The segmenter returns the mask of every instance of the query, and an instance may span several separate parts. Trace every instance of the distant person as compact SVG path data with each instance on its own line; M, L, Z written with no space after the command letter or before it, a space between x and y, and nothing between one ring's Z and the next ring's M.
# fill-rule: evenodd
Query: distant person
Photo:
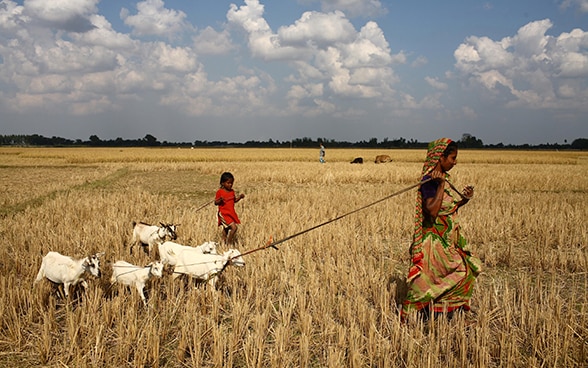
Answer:
M225 172L221 175L220 182L220 187L216 193L214 204L218 206L218 211L217 215L218 219L218 226L222 226L222 239L225 244L230 245L234 243L237 230L237 225L241 223L233 205L244 198L245 194L236 195L233 189L234 177L230 172Z
M320 163L325 163L325 148L323 144L322 143L320 144L319 159Z
M460 198L456 198L450 180L449 172L456 164L458 149L457 143L447 138L442 138L429 143L426 160L422 170L422 180L433 179L420 186L417 192L414 235L410 250L412 263L407 276L408 289L407 296L402 306L401 319L405 322L410 312L419 311L426 320L432 311L435 315L446 313L451 316L455 310L469 311L471 298L475 280L481 269L480 260L472 256L466 241L461 235L458 214L459 208L468 203L474 194L473 186L466 186Z

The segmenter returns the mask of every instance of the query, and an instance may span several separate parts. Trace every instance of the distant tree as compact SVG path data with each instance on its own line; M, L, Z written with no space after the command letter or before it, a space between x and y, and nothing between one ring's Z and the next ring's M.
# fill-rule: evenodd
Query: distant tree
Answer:
M90 145L93 146L97 146L101 145L101 139L96 135L92 135L89 137Z
M157 138L150 134L147 134L143 139L143 140L147 146L155 146L159 144L157 140Z
M573 141L571 145L571 148L576 149L580 149L585 150L583 149L588 149L588 139L586 138L578 138Z
M462 138L459 142L460 149L461 148L482 148L483 144L482 140L478 139L474 136L470 134L466 133L462 134Z

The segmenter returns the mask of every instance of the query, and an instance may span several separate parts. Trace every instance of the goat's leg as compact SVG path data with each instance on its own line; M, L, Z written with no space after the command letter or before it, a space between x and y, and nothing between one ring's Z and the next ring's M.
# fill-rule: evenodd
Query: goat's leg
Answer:
M142 300L145 307L147 307L147 303L146 298L144 294L144 286L139 284L137 284L136 287Z

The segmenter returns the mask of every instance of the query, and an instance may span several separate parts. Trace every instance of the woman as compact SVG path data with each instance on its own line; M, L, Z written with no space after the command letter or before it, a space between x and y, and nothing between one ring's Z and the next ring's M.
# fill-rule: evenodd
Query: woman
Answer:
M426 316L431 311L438 313L451 313L456 310L470 310L470 301L476 276L480 273L480 261L471 255L465 240L461 235L457 209L469 202L475 192L472 186L466 186L459 199L455 198L455 189L449 181L449 171L455 166L458 152L457 143L447 138L442 138L430 143L422 172L422 180L431 179L421 185L417 193L414 234L410 252L413 263L407 276L408 290L407 295L402 307L401 318L404 322L411 311L422 311Z

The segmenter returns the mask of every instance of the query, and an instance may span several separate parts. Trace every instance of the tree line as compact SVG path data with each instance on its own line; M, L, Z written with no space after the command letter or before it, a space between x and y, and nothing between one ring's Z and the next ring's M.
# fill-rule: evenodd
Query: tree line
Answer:
M382 148L386 149L403 148L426 148L429 142L420 142L414 139L408 140L404 138L391 139L387 138L380 140L376 138L354 142L338 141L333 139L305 137L284 141L270 139L266 141L255 141L237 142L196 140L192 142L171 142L165 141L161 142L150 133L139 139L126 139L118 138L110 140L102 140L96 135L92 135L86 140L77 139L73 140L54 136L50 138L36 134L31 135L0 135L0 146L34 146L57 147L187 147L240 147L263 148L294 148L316 147L321 143L331 148ZM588 138L579 138L569 143L565 140L564 144L556 143L549 143L534 145L527 144L517 145L499 143L495 144L484 144L482 140L466 132L458 142L461 148L527 149L544 149L563 150L567 149L582 150L588 149Z

